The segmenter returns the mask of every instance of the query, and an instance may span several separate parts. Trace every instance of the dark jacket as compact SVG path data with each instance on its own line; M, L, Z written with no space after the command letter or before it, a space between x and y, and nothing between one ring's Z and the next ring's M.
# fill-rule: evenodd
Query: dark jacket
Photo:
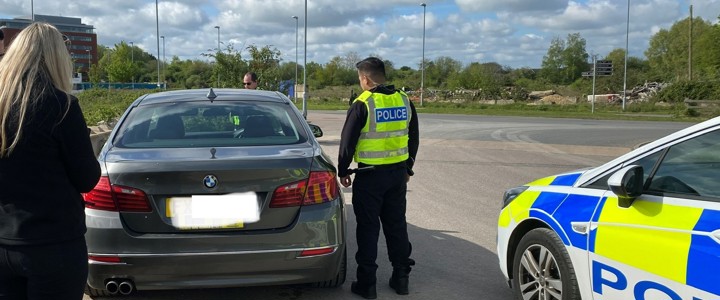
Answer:
M368 117L368 111L366 105L360 101L354 101L351 105L347 113L347 117L341 134L341 138L338 161L338 176L341 177L347 176L347 170L352 163L359 137ZM410 102L411 112L411 117L408 132L409 137L408 144L409 159L406 162L408 173L412 175L412 169L419 146L419 125L416 110L412 102ZM380 85L369 92L391 95L398 91L391 85Z
M83 200L80 193L90 191L96 184L100 176L100 167L93 151L86 124L76 97L71 97L70 102L64 92L54 89L36 101L34 113L30 113L26 119L20 142L9 157L0 158L0 245L37 245L67 241L83 237L86 230ZM17 126L10 124L7 128L10 138L14 137Z

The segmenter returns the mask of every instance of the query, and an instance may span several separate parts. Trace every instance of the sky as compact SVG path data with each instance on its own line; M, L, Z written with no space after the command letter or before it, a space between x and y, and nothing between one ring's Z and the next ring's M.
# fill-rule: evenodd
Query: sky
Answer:
M280 50L282 62L304 62L305 22L307 18L307 62L326 63L336 56L344 57L354 52L359 57L374 55L392 61L396 68L403 66L418 69L424 53L426 61L446 56L465 64L494 62L513 68L538 68L554 37L565 39L569 33L580 33L587 43L585 50L602 58L614 49L625 48L627 32L629 56L643 57L651 36L662 29L668 29L677 21L688 17L691 4L695 15L716 24L720 15L720 0L425 0L426 7L421 6L421 0L371 0L355 1L333 0L211 0L157 1L158 16L156 20L156 0L0 0L0 18L12 18L31 14L56 15L82 18L82 23L94 26L100 45L112 46L123 41L131 43L158 57L156 23L161 36L165 36L165 59L170 60L174 55L182 59L209 59L203 53L214 52L217 47L219 30L221 48L231 45L245 57L249 57L246 47L250 45L261 47L269 45ZM163 54L161 41L159 56ZM296 32L299 37L296 49Z

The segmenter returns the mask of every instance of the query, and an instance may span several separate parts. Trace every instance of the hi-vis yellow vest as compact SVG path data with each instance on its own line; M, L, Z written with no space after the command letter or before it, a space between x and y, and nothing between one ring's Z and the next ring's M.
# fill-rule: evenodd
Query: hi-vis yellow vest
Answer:
M390 95L365 91L356 100L364 103L368 111L368 118L363 128L355 152L354 161L370 165L384 165L402 162L409 158L408 150L409 130L408 130L411 117L411 108L407 95L400 91Z

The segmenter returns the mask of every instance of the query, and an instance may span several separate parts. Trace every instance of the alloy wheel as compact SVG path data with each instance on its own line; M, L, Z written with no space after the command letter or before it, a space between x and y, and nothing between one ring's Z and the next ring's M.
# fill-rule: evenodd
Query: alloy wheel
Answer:
M556 260L551 251L542 245L534 244L526 248L522 256L518 271L519 281L519 289L524 300L562 300L562 282L561 273Z

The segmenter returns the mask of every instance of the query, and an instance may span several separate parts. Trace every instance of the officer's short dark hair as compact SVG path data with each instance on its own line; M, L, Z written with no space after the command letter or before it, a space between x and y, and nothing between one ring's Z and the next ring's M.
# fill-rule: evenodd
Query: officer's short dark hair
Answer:
M368 76L375 81L378 82L377 80L382 79L383 81L386 77L385 68L384 62L380 59L375 57L369 57L364 59L356 64L358 71Z

